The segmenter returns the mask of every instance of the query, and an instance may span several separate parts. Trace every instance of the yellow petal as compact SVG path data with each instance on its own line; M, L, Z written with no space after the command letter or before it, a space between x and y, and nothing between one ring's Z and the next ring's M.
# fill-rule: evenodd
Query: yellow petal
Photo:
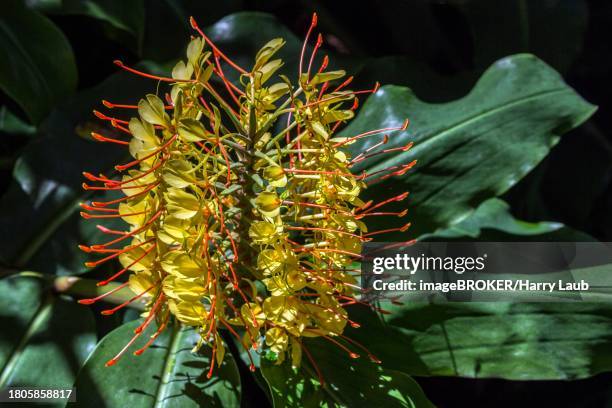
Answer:
M262 221L256 221L251 224L249 231L249 237L252 239L253 243L260 244L264 244L273 242L276 232L276 226L270 222Z
M268 181L271 186L278 187L284 187L287 183L287 177L282 167L276 165L272 166L272 165L265 168L263 174L263 178Z
M161 99L155 95L147 94L145 99L140 100L138 106L138 110L140 117L151 124L165 126L169 123L169 115L165 112L164 105Z
M287 349L289 338L286 332L282 329L278 327L273 327L266 332L265 337L265 341L268 346L270 346L270 349L277 354L281 354Z

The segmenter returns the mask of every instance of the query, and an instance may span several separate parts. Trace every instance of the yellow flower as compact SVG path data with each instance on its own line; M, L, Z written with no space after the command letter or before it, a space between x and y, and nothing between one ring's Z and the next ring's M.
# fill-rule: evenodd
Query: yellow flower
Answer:
M266 344L271 347L269 348L277 354L282 354L286 350L289 343L289 337L286 332L282 329L278 327L273 327L265 333Z
M269 219L275 217L279 214L281 201L275 192L263 191L255 198L255 204L257 208L261 213L265 217Z
M186 59L175 64L170 78L142 73L117 61L119 67L170 86L156 95L148 94L135 105L121 105L103 101L107 108L133 109L134 116L127 122L96 111L96 115L130 136L125 141L94 133L95 140L121 145L129 151L134 160L116 166L118 180L86 173L85 189L120 191L125 195L119 199L82 205L85 218L120 218L128 225L127 232L98 227L111 237L108 242L81 247L84 251L100 254L100 259L86 263L92 267L118 258L123 268L101 284L129 275L128 285L136 294L132 300L146 299L145 319L134 335L138 337L153 321L158 324L157 336L172 319L197 328L201 338L196 347L211 345L211 360L220 365L226 352L219 330L228 330L247 351L261 347L273 352L277 365L288 359L298 368L307 345L302 338L321 337L348 350L342 333L347 323L352 323L344 306L360 302L354 265L359 259L362 244L380 231L368 232L363 218L379 214L381 205L405 199L403 194L378 203L364 203L359 197L373 175L353 175L350 168L362 155L386 153L369 149L353 159L343 147L358 139L404 129L408 125L346 137L336 137L337 128L353 117L358 95L376 90L354 92L346 89L352 78L343 81L345 71L327 71L327 58L319 67L305 66L302 55L295 84L279 73L284 61L274 57L286 41L273 38L257 53L251 70L243 69L221 52L191 19L198 36L187 45ZM413 163L383 171L380 178L403 174ZM240 79L230 83L223 70L235 69ZM127 303L104 312L110 315ZM215 89L217 81L223 84L222 92ZM123 350L107 364L115 364ZM105 296L82 301L92 303ZM387 143L385 135L379 145Z
M277 231L277 227L273 223L265 221L256 221L251 224L249 231L249 236L254 244L269 244L275 242L277 238L276 239L275 235Z
M296 256L279 244L278 246L273 249L266 249L259 253L257 260L258 269L263 272L264 275L268 276L272 276L289 273L289 272L297 270L298 266L298 260Z

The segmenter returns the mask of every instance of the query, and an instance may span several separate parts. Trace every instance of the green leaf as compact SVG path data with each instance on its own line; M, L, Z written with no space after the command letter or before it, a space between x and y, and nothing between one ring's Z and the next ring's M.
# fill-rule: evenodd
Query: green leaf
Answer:
M134 335L134 329L143 321L139 320L127 323L114 330L100 341L79 374L75 386L78 390L77 403L68 406L147 407L190 407L207 406L230 407L239 406L241 385L237 367L231 355L227 353L220 369L216 367L212 379L205 378L209 365L209 349L207 355L190 353L200 336L192 329L171 327L164 331L150 348L138 357L128 352L115 366L105 367L105 363L124 347ZM153 328L149 328L129 350L136 350L146 342Z
M26 7L21 0L8 0L3 3L3 11L0 17L0 74L0 88L20 105L32 122L39 123L51 110L55 104L71 94L76 89L77 73L74 57L68 41L59 29L45 17Z
M7 133L14 135L32 135L36 132L36 128L30 124L26 123L18 117L15 114L8 110L6 106L0 106L0 132Z
M590 241L594 239L586 234L566 228L562 223L550 222L541 222L533 223L515 219L510 212L509 204L498 198L492 198L485 201L472 213L464 219L446 229L430 234L425 234L419 237L419 240L433 240L476 239L487 241L496 241L517 240L519 235L522 241L533 239L539 241Z
M561 379L565 380L583 378L612 369L611 339L612 331L612 307L605 303L519 303L498 302L494 303L454 303L441 305L409 304L396 308L386 321L401 332L392 339L418 357L411 365L405 364L402 371L415 375L444 375L482 378L487 377L528 380Z
M364 406L405 407L427 408L433 406L427 399L418 385L410 376L395 370L385 369L367 360L367 356L363 356L358 359L352 359L340 349L322 339L304 341L304 346L312 355L323 377L324 385L320 384L316 371L304 356L301 369L293 369L288 361L276 366L265 358L261 358L261 372L269 386L275 408L286 407L312 407L329 406L360 407Z
M4 329L0 333L0 388L15 386L70 388L73 383L77 372L95 345L96 337L93 317L87 308L51 295L44 281L38 278L14 275L0 280L0 323Z
M559 74L532 55L516 55L499 60L484 74L470 93L462 99L445 104L430 104L420 101L409 88L384 86L374 95L370 96L355 119L342 133L346 136L355 135L375 128L400 127L407 117L412 121L408 131L391 133L389 148L403 146L412 141L416 144L410 151L391 155L380 155L364 161L354 167L355 172L381 170L418 159L416 167L403 176L389 178L370 187L366 192L366 198L388 196L389 188L398 193L410 189L409 204L414 235L432 232L461 221L485 200L504 193L545 157L563 133L579 125L593 114L595 107L585 101L563 82ZM380 140L381 136L364 138L349 147L353 153L361 152ZM385 208L403 209L406 205L404 201ZM376 225L389 228L396 220L387 220L385 225ZM381 216L376 222L384 222Z
M133 35L140 44L144 29L144 19L145 15L144 0L131 0L127 1L123 0L30 0L27 5L42 12L54 14L76 14L89 16L107 22L117 28L125 31Z

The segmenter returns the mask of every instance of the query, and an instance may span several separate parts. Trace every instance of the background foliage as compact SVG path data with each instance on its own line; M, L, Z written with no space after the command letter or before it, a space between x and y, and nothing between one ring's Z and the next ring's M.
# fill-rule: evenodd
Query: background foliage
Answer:
M116 367L104 369L103 362L127 342L139 313L134 310L104 318L97 313L102 307L79 306L73 299L96 294L92 283L109 273L108 267L87 271L78 243L99 241L95 225L78 217L78 203L91 197L80 190L82 170L106 172L121 157L122 151L90 141L87 133L102 126L91 113L103 99L132 103L157 85L115 70L113 58L157 72L166 72L182 54L189 35L188 16L193 15L217 43L242 65L249 66L256 51L271 38L283 37L288 41L282 53L286 72L295 72L300 44L312 12L316 10L333 64L356 75L355 87L369 88L376 79L385 86L363 103L356 118L343 132L348 133L401 124L407 116L412 126L390 142L398 147L414 140L415 148L404 154L420 160L414 170L403 177L375 185L367 194L377 195L410 190L411 236L425 239L566 240L612 240L612 153L610 88L612 5L604 0L501 0L342 1L237 0L209 3L191 0L5 0L0 11L0 259L1 263L0 298L0 385L77 386L80 406L238 406L319 406L321 401L359 407L378 401L385 406L457 406L456 401L475 406L555 405L586 407L612 404L609 382L612 368L612 308L605 304L482 304L397 306L383 319L365 308L350 311L363 327L348 333L384 360L382 366L347 358L325 344L312 345L328 383L321 387L307 364L297 376L290 368L274 366L262 357L259 371L251 375L233 343L228 344L233 355L211 381L203 373L209 358L190 354L194 333L176 326L165 333L156 346L140 357L126 356ZM360 168L384 168L405 157L365 161ZM357 151L369 147L366 141L351 148ZM86 278L75 284L68 275Z

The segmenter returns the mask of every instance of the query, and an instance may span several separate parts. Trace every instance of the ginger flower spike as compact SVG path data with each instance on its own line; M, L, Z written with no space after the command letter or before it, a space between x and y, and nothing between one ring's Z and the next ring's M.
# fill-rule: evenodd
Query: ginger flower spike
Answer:
M199 35L188 44L185 60L176 64L170 78L147 74L116 61L118 67L169 86L166 94L148 94L135 105L103 101L104 107L120 113L121 119L95 111L95 115L120 131L112 137L96 133L91 136L102 143L114 143L127 150L134 160L114 166L120 178L85 173L85 190L118 191L124 196L108 201L83 204L83 217L94 219L122 219L127 225L125 232L97 226L110 240L80 248L99 257L87 263L90 268L116 259L123 267L99 285L119 279L135 293L126 303L101 312L109 315L135 301L146 302L145 318L129 343L106 365L113 365L153 323L158 329L135 354L140 355L173 320L195 328L201 337L196 349L207 344L212 352L209 377L224 358L225 348L220 332L227 331L249 354L265 352L280 364L287 358L298 367L303 354L319 372L306 346L305 337L321 337L356 359L363 352L374 361L378 360L360 344L342 334L347 324L359 327L347 314L347 306L362 303L354 263L360 259L361 245L383 231L367 232L364 217L382 215L403 217L407 212L393 213L380 210L385 204L406 199L406 193L375 203L362 201L359 196L369 183L406 172L414 162L370 174L351 174L351 166L373 155L393 153L399 149L382 149L394 132L407 129L407 121L400 127L375 130L348 137L335 137L337 128L353 118L359 95L376 92L378 85L367 91L348 91L352 76L344 81L345 71L327 71L327 55L320 66L313 65L323 38L319 35L310 57L305 58L309 37L316 24L315 14L301 51L298 77L295 82L277 74L284 62L273 57L284 44L284 39L272 39L258 52L250 71L238 66L216 47L191 18L192 27ZM368 137L381 139L353 159L344 148L356 140ZM225 77L228 70L237 71L240 80L234 84ZM104 295L80 301L89 304L104 299ZM392 230L405 231L409 223Z

